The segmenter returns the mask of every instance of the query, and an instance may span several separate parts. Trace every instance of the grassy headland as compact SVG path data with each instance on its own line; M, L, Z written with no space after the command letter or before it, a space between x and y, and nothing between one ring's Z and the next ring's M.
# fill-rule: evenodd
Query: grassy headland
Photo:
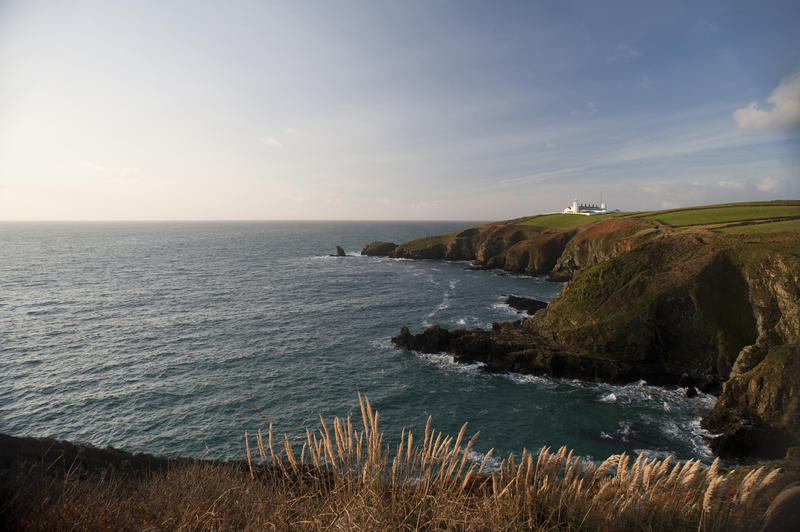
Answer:
M475 261L480 267L547 276L552 280L569 281L562 293L545 308L518 324L506 324L487 331L463 331L429 330L424 340L404 331L396 341L407 349L422 344L450 351L459 361L481 361L491 370L550 374L554 376L621 382L643 378L652 383L695 387L721 394L718 405L704 422L711 431L724 434L712 446L722 456L781 457L789 445L800 445L800 364L793 363L800 353L800 201L773 201L704 206L663 211L586 216L563 214L544 215L487 224L456 233L398 245L384 244L381 252L401 257ZM784 356L776 358L772 350L779 348ZM365 255L377 248L367 246Z

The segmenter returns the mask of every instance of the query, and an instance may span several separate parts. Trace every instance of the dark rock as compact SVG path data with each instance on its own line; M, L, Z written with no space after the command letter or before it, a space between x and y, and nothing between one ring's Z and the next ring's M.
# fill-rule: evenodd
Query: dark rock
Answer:
M796 343L772 348L761 362L752 369L727 381L712 411L701 423L706 429L722 434L711 442L711 447L722 456L759 456L770 458L782 456L790 446L800 444L800 343Z
M337 253L335 254L339 257L345 257L346 255L345 251L344 250L341 246L336 246Z
M546 307L548 303L529 298L512 295L506 297L506 304L519 311L525 311L527 314L532 315L537 311Z
M398 246L397 244L390 242L376 241L365 246L361 252L362 255L373 256L389 256Z
M528 330L522 322L492 323L492 329L487 331L479 328L471 330L458 329L450 331L434 325L418 335L412 335L406 326L402 328L400 334L391 340L400 348L427 353L450 352L456 361L462 363L482 363L487 371L496 373L511 372L552 376L560 378L577 378L598 382L627 383L644 379L652 384L673 385L678 382L679 374L660 365L636 365L613 360L587 357L565 352L550 341Z
M403 349L417 351L423 353L438 353L448 349L451 336L449 331L437 325L430 327L420 334L412 335L407 327L403 327L399 336L392 338L392 342L399 347Z
M800 530L800 499L800 482L795 482L785 487L772 502L764 515L764 523L761 532L795 532Z
M735 425L729 425L723 434L711 439L709 446L715 454L723 458L757 457L770 458L781 458L792 442L788 435L757 420L740 419Z

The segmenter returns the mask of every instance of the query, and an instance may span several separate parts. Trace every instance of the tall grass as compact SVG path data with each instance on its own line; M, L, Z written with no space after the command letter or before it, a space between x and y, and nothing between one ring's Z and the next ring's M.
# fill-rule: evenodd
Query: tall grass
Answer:
M496 471L487 471L488 452L479 465L468 458L478 434L466 441L466 423L455 438L432 430L430 417L421 439L404 430L395 448L384 442L378 427L379 414L359 395L363 427L357 430L350 418L333 420L332 431L322 416L319 433L306 432L299 454L287 437L277 446L270 424L266 445L260 430L255 437L261 462L273 465L280 483L306 494L323 494L341 504L331 506L329 513L308 523L321 527L358 528L364 524L364 512L373 509L390 528L474 528L509 529L530 528L622 530L679 529L722 530L753 528L781 487L780 470L755 469L739 480L720 472L718 461L705 468L696 459L683 463L640 455L635 461L627 454L613 455L599 465L584 460L562 447L556 451L544 447L535 455L524 450L518 459L513 453L504 459ZM248 452L251 476L259 471Z
M432 429L430 417L420 437L404 430L397 445L388 444L379 429L379 413L360 395L361 419L358 424L348 418L330 423L321 417L319 431L307 430L302 443L274 435L271 424L266 433L245 434L246 462L230 463L197 462L179 465L167 471L126 479L108 473L93 477L67 475L59 479L17 482L10 502L0 503L0 525L20 529L143 529L412 530L440 528L462 530L756 530L770 502L786 483L779 470L755 469L746 474L721 472L717 461L707 468L694 460L682 463L642 456L613 455L599 465L584 460L563 447L554 451L545 447L535 454L525 451L505 457L498 466L488 468L491 451L479 463L470 459L477 434L467 440L465 424L454 438Z

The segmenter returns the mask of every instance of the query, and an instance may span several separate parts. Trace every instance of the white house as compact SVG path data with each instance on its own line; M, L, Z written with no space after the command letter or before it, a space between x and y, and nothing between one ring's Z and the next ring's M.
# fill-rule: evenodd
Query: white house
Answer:
M571 206L564 209L562 213L570 214L591 215L604 214L609 212L605 203L595 204L579 204L577 197L573 201Z

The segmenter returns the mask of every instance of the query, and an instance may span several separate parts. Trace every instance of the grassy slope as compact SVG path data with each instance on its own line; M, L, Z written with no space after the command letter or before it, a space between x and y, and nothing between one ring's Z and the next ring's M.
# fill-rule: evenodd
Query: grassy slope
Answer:
M589 216L558 213L559 214L551 214L536 216L522 221L517 225L523 225L547 228L565 228L578 227L603 220L613 216L618 216L622 213L615 213L600 215Z
M726 234L758 234L784 232L793 232L800 233L800 219L793 219L791 220L741 225L734 225L721 228L719 231Z
M765 220L786 217L800 217L800 206L755 206L746 205L742 206L735 206L686 210L666 213L647 216L667 225L678 227L693 225L705 225L756 220Z
M411 253L416 252L439 245L445 245L455 238L458 233L458 232L441 235L424 237L400 244L399 248Z
M247 462L180 462L164 470L126 472L129 454L114 452L115 460L85 468L82 460L44 459L45 454L59 454L64 442L34 441L43 456L23 462L12 449L0 455L0 528L38 530L82 529L115 530L169 529L392 530L446 529L473 530L734 530L757 529L771 501L794 479L790 476L760 468L744 474L719 470L717 462L707 469L693 460L685 464L643 456L634 461L627 455L614 455L600 464L588 463L564 449L506 457L499 469L490 473L468 459L474 440L464 438L466 424L456 438L432 431L429 422L423 437L414 438L407 432L397 449L390 449L378 427L378 416L365 401L361 402L363 423L336 420L308 438L301 456L289 441L274 445L272 434L247 446ZM31 441L4 437L8 444L31 445Z

